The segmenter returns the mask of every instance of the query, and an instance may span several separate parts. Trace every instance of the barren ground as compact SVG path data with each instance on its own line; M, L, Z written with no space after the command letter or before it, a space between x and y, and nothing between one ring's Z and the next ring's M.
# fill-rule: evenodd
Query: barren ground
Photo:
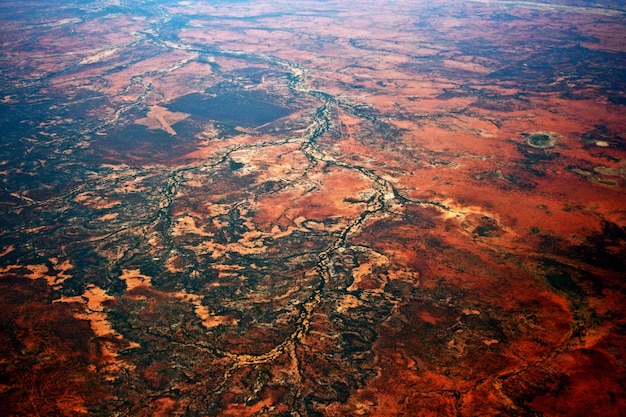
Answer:
M0 407L5 415L236 416L468 416L472 415L551 416L620 416L626 408L626 264L626 10L616 2L554 1L323 1L143 2L4 1L0 7L0 330Z

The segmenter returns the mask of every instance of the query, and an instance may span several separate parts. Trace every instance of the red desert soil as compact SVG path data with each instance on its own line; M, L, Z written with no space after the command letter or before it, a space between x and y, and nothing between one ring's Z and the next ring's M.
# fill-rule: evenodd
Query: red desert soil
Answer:
M620 2L566 1L279 1L82 2L67 0L63 4L4 2L0 14L0 130L0 415L237 416L621 416L626 408L626 289L623 280L626 269L626 10Z

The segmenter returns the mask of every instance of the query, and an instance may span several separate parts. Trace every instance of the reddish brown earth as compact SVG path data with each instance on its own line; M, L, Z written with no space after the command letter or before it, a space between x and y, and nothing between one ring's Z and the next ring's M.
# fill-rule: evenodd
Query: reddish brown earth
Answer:
M68 2L3 2L0 6L0 182L0 410L2 415L237 416L622 416L626 407L626 41L626 10L620 2L564 1L318 1L296 2L108 1Z

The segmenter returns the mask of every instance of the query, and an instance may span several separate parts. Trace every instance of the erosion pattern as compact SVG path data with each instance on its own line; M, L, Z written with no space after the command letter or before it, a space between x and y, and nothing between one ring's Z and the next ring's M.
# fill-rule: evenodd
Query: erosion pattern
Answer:
M79 1L3 1L0 7L0 81L2 145L0 149L0 406L3 415L235 416L620 415L626 407L625 241L626 15L621 2L432 1L391 1Z

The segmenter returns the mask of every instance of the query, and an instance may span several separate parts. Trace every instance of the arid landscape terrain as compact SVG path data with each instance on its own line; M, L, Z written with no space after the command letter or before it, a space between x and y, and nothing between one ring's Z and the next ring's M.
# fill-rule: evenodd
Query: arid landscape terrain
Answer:
M621 1L563 0L320 1L5 0L0 7L0 415L21 416L623 416L626 405L626 10Z

